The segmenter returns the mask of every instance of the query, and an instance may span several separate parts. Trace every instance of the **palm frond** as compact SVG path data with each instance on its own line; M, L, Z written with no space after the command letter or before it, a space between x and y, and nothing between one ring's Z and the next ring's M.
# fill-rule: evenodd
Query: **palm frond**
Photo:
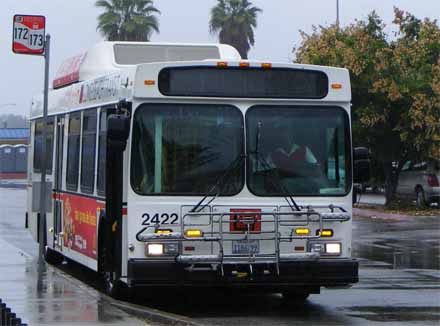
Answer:
M103 8L107 10L108 11L112 11L114 10L114 6L109 1L105 0L99 0L95 2L95 7Z
M95 6L105 10L98 18L98 25L97 29L109 40L136 41L148 41L153 32L159 32L159 23L157 17L153 14L160 14L160 11L154 7L152 0L97 0Z
M218 4L211 9L211 17L209 23L209 29L212 34L218 34L220 42L232 45L239 51L243 58L247 58L247 54L251 46L255 44L254 30L257 26L257 15L263 11L261 9L255 6L248 0L218 0Z

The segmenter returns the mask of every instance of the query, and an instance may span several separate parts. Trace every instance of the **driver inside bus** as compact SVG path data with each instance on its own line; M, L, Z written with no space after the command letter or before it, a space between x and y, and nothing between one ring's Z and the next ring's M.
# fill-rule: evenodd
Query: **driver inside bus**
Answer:
M266 160L270 167L276 170L280 182L289 193L302 194L319 193L319 186L321 178L321 174L318 161L307 143L310 138L307 132L298 129L284 128L280 128L273 143L276 146L274 150L270 151ZM273 187L273 185L266 183L265 187L271 191L278 192L279 190Z
M276 142L277 146L269 155L268 162L271 166L285 172L292 170L292 166L300 164L316 164L317 160L310 148L305 144L307 139L303 132L297 129L293 132L287 128L282 128L278 133Z

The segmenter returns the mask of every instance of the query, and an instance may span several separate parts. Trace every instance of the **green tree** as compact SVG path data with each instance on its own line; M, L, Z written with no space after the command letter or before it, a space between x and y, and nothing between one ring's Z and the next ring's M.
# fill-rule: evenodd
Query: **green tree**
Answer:
M353 100L353 129L354 145L369 146L376 161L380 163L386 183L386 204L390 204L394 198L399 174L402 167L407 160L425 159L429 157L440 158L440 29L437 22L428 19L420 20L408 13L403 12L396 8L394 23L398 28L398 32L391 39L384 33L384 24L375 12L371 13L366 21L359 21L339 30L334 26L314 28L313 34L308 35L302 32L303 40L296 52L296 61L306 63L328 65L348 68L351 72Z
M161 12L153 6L153 0L98 0L95 4L96 7L104 9L103 13L99 15L97 28L108 41L149 41L153 32L159 32L159 25L157 16L153 15Z
M219 34L219 39L220 43L228 44L236 48L242 57L242 58L247 59L249 50L255 44L254 30L257 26L257 14L262 11L261 9L252 5L252 3L247 0L218 0L218 4L211 9L210 32L214 34Z

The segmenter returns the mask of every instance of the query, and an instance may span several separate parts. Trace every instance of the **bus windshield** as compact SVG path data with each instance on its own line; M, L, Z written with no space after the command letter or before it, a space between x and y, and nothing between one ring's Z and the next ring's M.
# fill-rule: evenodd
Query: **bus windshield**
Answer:
M137 110L134 117L131 165L131 183L134 191L141 195L205 195L233 163L244 151L243 114L235 107L227 105L183 104L144 104ZM218 190L220 195L235 195L244 187L244 163L228 176L228 182Z
M335 107L261 106L254 106L248 110L246 117L247 133L248 169L247 181L250 192L258 196L280 196L288 194L295 196L327 196L343 195L349 192L351 184L350 137L348 115L343 109Z

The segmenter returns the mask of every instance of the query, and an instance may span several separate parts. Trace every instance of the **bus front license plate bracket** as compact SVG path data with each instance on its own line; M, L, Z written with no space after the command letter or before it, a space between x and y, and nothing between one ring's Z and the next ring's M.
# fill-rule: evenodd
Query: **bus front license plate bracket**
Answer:
M234 240L236 241L232 241L232 253L235 254L258 254L260 251L260 244L259 240Z

